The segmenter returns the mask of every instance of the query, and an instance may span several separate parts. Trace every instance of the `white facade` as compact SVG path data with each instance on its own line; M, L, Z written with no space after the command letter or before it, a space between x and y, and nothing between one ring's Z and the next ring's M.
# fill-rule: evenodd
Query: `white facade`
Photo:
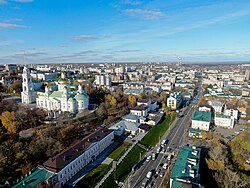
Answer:
M208 101L209 105L211 105L213 108L215 113L222 113L223 107L223 103L222 103L219 101Z
M96 75L95 78L95 84L99 86L111 86L112 84L112 80L110 76L108 75Z
M40 108L44 109L48 111L53 111L72 112L77 112L88 109L89 103L89 98L87 94L83 91L81 86L79 85L77 93L71 93L69 92L67 87L65 86L62 92L60 87L59 85L60 90L51 92L49 90L47 86L45 89L45 93L40 94L36 100L36 104L38 108Z
M22 77L22 91L21 93L22 103L29 104L34 103L36 100L36 93L34 89L34 84L33 86L31 75L30 77L30 72L29 68L25 67L24 66Z
M85 147L84 142L90 144L85 151L78 156L72 161L65 166L57 172L56 173L59 187L61 187L83 168L90 163L96 159L96 157L110 145L114 142L114 132L110 130L110 133L100 140L96 142L91 142L92 139L88 139L85 141L83 141L83 146L82 145L82 143L76 144L77 145L82 146L80 148L76 146L72 146L74 147L67 150L70 150L70 153L74 152L75 153L71 154L72 156L77 155L77 152L81 152L81 148L84 147ZM63 152L55 157L55 159L49 159L48 161L43 164L45 168L45 169L50 170L54 172L53 168L57 169L57 165L54 161L58 160L58 162L64 160L62 161L66 161L69 160L67 154L68 151L63 151Z
M32 78L41 80L46 81L52 79L56 79L57 77L57 72L48 73L50 72L46 73L30 73L30 74Z
M210 122L196 120L192 120L192 123L191 128L202 130L207 131L209 131L210 126Z
M224 115L231 116L233 116L234 120L237 120L238 118L238 110L232 109L225 109L224 111Z
M179 93L173 92L175 93L171 93L170 97L167 98L167 106L171 108L173 110L175 110L179 108L182 102L182 98L181 93Z
M200 111L211 112L211 108L210 108L206 106L200 106L198 110Z
M69 112L75 113L76 112L82 111L88 109L89 103L89 99L88 95L84 92L81 85L78 86L78 90L76 91L70 91L70 86L66 77L65 73L61 73L61 78L58 82L57 85L57 91L52 91L52 89L47 86L45 88L45 92L38 92L38 97L34 100L36 100L36 106L43 109L48 111Z
M221 114L216 114L214 119L215 123L215 127L216 126L224 128L231 129L234 127L234 118L233 116L229 116Z

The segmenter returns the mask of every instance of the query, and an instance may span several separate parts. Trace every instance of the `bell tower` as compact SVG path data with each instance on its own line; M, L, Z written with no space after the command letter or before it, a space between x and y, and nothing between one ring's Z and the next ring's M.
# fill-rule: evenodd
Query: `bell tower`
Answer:
M22 91L21 95L22 99L22 103L29 104L36 102L36 93L34 89L34 85L33 85L31 77L29 68L25 67L24 66L22 77Z

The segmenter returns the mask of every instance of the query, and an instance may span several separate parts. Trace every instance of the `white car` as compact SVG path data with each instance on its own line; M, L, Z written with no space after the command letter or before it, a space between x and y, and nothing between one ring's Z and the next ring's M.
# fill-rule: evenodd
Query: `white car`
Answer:
M146 160L146 162L149 162L151 159L151 155L149 155Z
M164 169L166 170L168 165L167 163L164 163L163 168Z
M171 159L171 155L168 155L167 160L170 161Z
M152 156L152 160L155 160L155 153L153 153Z

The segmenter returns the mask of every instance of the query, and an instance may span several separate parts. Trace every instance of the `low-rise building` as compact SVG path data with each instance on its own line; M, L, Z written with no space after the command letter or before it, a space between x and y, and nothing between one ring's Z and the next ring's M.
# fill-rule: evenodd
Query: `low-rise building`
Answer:
M238 110L236 105L227 104L226 106L225 104L224 114L228 116L233 116L234 118L234 120L238 120Z
M146 124L142 124L138 127L139 129L140 134L141 133L145 133L149 131L151 128L152 127Z
M139 117L137 115L129 114L125 116L121 119L123 119L127 121L138 123L139 121Z
M215 121L215 126L224 128L231 129L234 127L234 117L232 116L230 116L222 114L215 114L214 123Z
M156 109L158 107L157 102L150 99L138 99L137 104L138 105L144 105L148 107L148 111L152 111Z
M148 114L148 107L145 105L139 105L135 107L130 110L130 113L134 115L146 117Z
M215 113L222 113L223 109L223 103L219 101L213 100L209 101L208 100L209 106L210 104L213 108Z
M140 124L141 123L128 121L124 120L122 120L120 121L108 129L110 129L114 130L114 131L117 136L119 131L120 134L122 130L132 135L136 135L138 132L139 131L138 128Z
M27 176L16 184L17 185L12 186L12 188L22 188L26 187L29 188L33 187L37 187L41 184L45 182L46 182L47 185L55 185L56 187L56 183L53 183L57 180L56 179L55 173L49 171L43 168L41 168L37 167L30 171L28 176Z
M189 137L196 138L202 138L202 133L205 131L203 130L191 128L189 130Z
M200 111L196 111L193 116L192 119L192 123L191 128L198 129L206 131L209 131L210 127L211 119L211 112Z
M211 106L207 105L203 105L199 106L199 109L197 110L202 111L211 112Z
M177 158L171 173L170 178L170 188L174 188L195 187L200 188L204 187L199 184L199 177L200 177L199 173L200 167L199 169L200 161L201 150L200 148L185 146L182 148L180 148Z
M81 140L76 142L72 145L57 155L51 158L44 163L43 163L42 167L50 172L54 173L56 176L56 180L52 186L58 183L58 187L62 187L68 181L77 173L88 164L96 159L97 156L105 149L114 142L114 131L107 129L103 128L96 131L90 135Z

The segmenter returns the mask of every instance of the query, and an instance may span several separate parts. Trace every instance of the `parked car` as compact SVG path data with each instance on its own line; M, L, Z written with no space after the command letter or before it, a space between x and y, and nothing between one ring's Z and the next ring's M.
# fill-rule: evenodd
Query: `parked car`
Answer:
M149 162L151 159L151 155L149 155L146 160L146 162Z
M163 168L164 169L166 170L168 165L167 163L164 163Z
M162 177L164 176L164 172L162 172L162 174L161 172L159 176Z
M154 161L156 157L154 152L152 155L152 160Z

